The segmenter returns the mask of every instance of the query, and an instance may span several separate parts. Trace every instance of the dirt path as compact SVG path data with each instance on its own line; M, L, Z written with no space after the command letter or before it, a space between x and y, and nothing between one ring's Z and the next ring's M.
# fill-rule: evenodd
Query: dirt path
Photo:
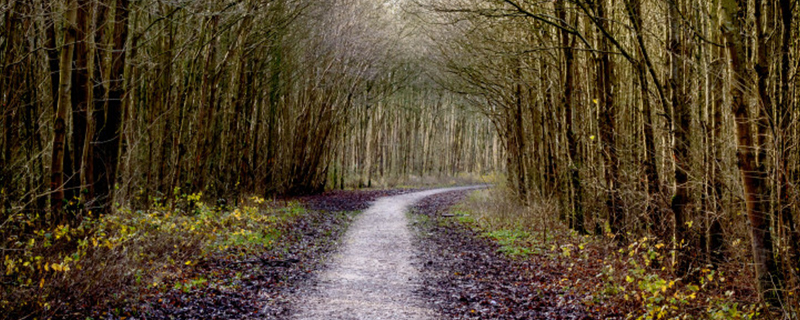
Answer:
M297 305L295 319L427 319L436 318L435 313L424 304L413 292L419 285L418 271L411 265L415 250L412 245L412 236L407 224L406 210L411 205L424 197L443 192L476 188L481 186L438 189L382 198L378 200L353 223L345 236L343 246L328 265L317 277L315 286Z

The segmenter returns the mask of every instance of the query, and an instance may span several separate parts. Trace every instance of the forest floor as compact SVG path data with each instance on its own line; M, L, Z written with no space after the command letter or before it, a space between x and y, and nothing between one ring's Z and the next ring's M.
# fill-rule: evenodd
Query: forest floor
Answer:
M308 210L301 218L284 227L282 238L270 249L244 260L236 255L219 254L184 271L179 283L192 283L192 279L204 279L204 286L186 286L176 285L165 290L154 289L132 315L152 319L286 319L293 311L292 304L298 295L305 293L302 289L306 287L315 270L320 270L329 257L340 244L343 236L359 211L365 210L369 204L379 198L414 191L414 190L337 191L298 199ZM112 312L102 314L103 319Z
M405 319L622 319L641 316L655 318L707 314L709 319L749 319L754 313L743 309L750 295L748 291L721 283L724 279L722 272L702 274L698 285L679 283L647 266L658 245L640 240L625 248L608 246L589 237L569 235L562 239L550 239L536 244L537 230L503 230L496 225L487 229L470 212L481 212L480 201L494 203L498 201L490 191L471 192L463 189L338 191L290 200L274 200L270 206L302 207L300 213L273 225L279 237L259 250L222 249L183 263L188 257L166 266L168 276L159 278L156 283L130 287L141 291L132 294L121 289L104 289L102 294L122 297L122 303L100 303L83 300L81 295L68 294L57 317L75 319ZM487 199L475 199L476 194L488 195ZM506 209L513 217L521 213ZM549 230L546 237L553 237L554 230Z
M493 188L470 193L458 192L443 193L424 199L411 208L417 234L418 262L423 284L420 293L444 319L754 319L768 318L758 306L746 268L728 263L717 268L699 267L690 277L680 278L669 273L669 255L665 253L664 245L648 238L631 240L624 245L616 244L602 236L581 235L569 229L552 216L552 208L540 203L533 212L503 199L502 193Z
M626 313L597 310L593 311L582 304L582 299L568 292L568 285L561 282L564 272L560 265L528 259L513 258L502 251L500 244L460 221L454 206L463 201L467 194L462 192L449 192L424 199L412 207L413 217L419 222L415 224L419 236L415 245L419 248L420 273L424 275L421 295L435 305L435 310L445 319L624 319Z

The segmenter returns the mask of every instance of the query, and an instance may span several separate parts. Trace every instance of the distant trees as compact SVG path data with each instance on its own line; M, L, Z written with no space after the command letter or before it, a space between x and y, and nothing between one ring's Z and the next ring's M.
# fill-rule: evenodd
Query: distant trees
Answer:
M498 133L506 144L509 184L525 203L542 196L560 199L563 219L578 231L609 232L619 240L651 234L676 249L675 272L689 277L701 265L718 263L729 257L742 255L732 243L735 238L750 237L752 250L745 255L753 258L760 295L773 305L796 306L797 301L784 293L797 289L797 221L799 213L794 186L798 177L797 119L796 68L797 7L793 1L714 1L672 0L664 2L640 0L612 1L556 1L545 3L521 0L471 1L421 1L431 14L430 19L450 26L438 34L452 89L472 98L473 105L494 116ZM746 212L749 223L738 217L738 211ZM748 230L748 236L734 230Z
M0 6L3 29L0 35L0 89L3 93L0 126L0 228L5 233L14 228L14 215L22 213L43 224L81 223L83 216L112 212L119 204L143 209L153 205L168 205L183 195L202 192L209 198L236 198L243 194L302 194L320 192L327 188L401 183L411 176L452 176L465 171L484 173L496 168L502 153L488 121L462 107L464 102L440 89L424 72L422 46L409 36L411 28L395 21L402 12L392 4L356 0L318 1L292 0L250 1L191 1L65 0L61 1L11 0Z

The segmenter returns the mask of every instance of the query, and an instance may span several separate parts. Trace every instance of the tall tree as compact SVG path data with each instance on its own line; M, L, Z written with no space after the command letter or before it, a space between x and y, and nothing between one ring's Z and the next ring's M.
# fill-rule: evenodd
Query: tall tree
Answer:
M92 118L95 135L92 151L93 155L92 174L93 187L90 195L91 207L95 208L95 212L110 212L114 201L115 185L119 156L125 88L124 83L124 77L128 28L129 0L116 0L114 7L110 51L109 77L105 89L105 99L96 102L92 114Z
M770 198L767 169L764 163L758 163L758 148L751 126L754 119L750 116L749 103L750 97L749 92L754 86L750 80L745 43L743 35L746 29L747 13L747 2L743 0L722 0L722 16L721 29L726 41L732 75L732 80L730 84L731 108L735 118L738 149L737 153L738 165L743 183L750 234L759 295L765 300L774 305L780 305L783 280L775 260L772 236L770 229L772 216L770 206Z
M653 113L651 99L651 95L648 78L648 69L652 72L662 105L666 106L660 81L655 76L649 52L644 39L644 19L642 9L642 0L625 0L625 6L628 17L632 24L636 41L636 45L639 57L635 64L640 90L642 108L643 130L643 135L645 150L644 169L647 180L648 201L646 210L650 223L650 230L661 239L669 239L668 232L664 222L665 220L664 211L661 207L663 203L661 192L661 181L657 166L657 152L655 144Z
M64 165L67 119L67 112L71 106L70 92L72 83L72 65L75 42L77 37L77 22L78 0L70 0L67 4L65 19L63 27L64 39L60 57L59 86L58 102L54 119L54 130L51 163L51 176L50 180L51 196L51 220L62 222L66 222L66 218L63 214L64 190Z
M596 100L600 110L600 136L604 161L604 174L607 191L605 202L608 213L610 229L618 239L625 239L625 230L624 226L625 218L619 193L619 161L616 143L617 134L616 124L615 77L613 61L610 54L611 48L610 39L603 34L610 31L608 3L604 0L594 2L595 19L596 23L601 30L596 32L599 52L596 64Z
M676 247L679 247L678 270L682 274L688 272L689 264L687 252L692 249L689 244L688 229L690 218L689 206L691 202L689 188L689 173L691 161L688 150L691 146L691 109L687 87L686 74L687 70L686 63L685 33L682 23L679 0L669 0L669 36L668 47L671 75L669 80L674 124L674 145L673 150L675 165L675 193L672 199L671 207L674 214Z
M561 97L562 108L564 108L564 112L567 146L570 164L569 179L572 191L572 215L571 219L573 228L581 233L586 233L584 210L582 200L584 191L581 183L580 174L580 169L583 163L581 155L578 150L578 145L574 125L574 117L573 110L575 102L574 96L575 66L574 50L575 44L575 37L569 34L569 23L567 19L564 0L559 0L555 2L556 14L561 23L561 27L559 31L560 42L563 52L563 62L562 66L563 78L563 93ZM571 25L577 25L577 16L575 20Z
M787 263L784 267L795 282L799 281L800 263L800 229L797 225L797 221L792 211L792 194L796 191L790 177L790 164L791 150L797 146L792 145L797 142L791 134L791 125L798 115L792 113L793 108L791 94L789 77L791 68L790 45L793 38L792 27L794 19L792 2L788 0L779 0L781 24L778 98L776 114L778 126L775 145L778 149L778 157L776 172L778 176L776 180L779 184L778 191L778 207L780 211L780 219L787 234L788 254L783 260Z

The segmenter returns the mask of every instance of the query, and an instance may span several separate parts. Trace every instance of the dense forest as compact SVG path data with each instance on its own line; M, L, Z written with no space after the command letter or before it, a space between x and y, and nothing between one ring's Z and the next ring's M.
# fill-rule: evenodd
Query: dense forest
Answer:
M380 4L297 1L181 2L75 1L10 1L3 6L3 138L2 175L4 220L17 213L42 213L41 222L76 222L86 212L109 212L116 203L145 208L179 193L205 192L210 198L233 198L241 194L301 194L321 192L327 187L370 186L375 179L396 184L410 176L453 175L462 172L490 172L498 165L502 152L490 121L465 110L460 96L437 89L422 76L416 51L400 46L412 27L387 22Z
M420 61L426 48L408 44L417 27L399 22L400 10L391 4L366 1L247 0L243 1L13 0L0 3L0 52L2 105L0 127L0 250L4 258L3 305L14 299L29 299L14 289L33 290L32 282L52 278L51 263L62 262L76 244L48 249L54 230L77 230L105 214L161 208L181 209L200 201L231 206L253 196L266 198L317 193L327 189L429 184L451 177L487 174L502 166L503 151L491 121L468 109L462 96L440 89L424 76Z
M714 266L727 260L744 261L755 269L757 292L764 301L789 309L797 308L798 271L800 267L797 182L800 178L797 74L798 52L797 1L728 0L710 1L673 0L665 1L628 0L622 1L439 1L424 3L429 12L421 15L438 26L432 37L441 45L440 64L449 71L448 88L465 94L496 123L507 151L507 178L519 201L533 205L545 199L559 199L559 217L580 233L609 234L620 243L647 236L662 240L673 251L670 267L678 276L695 277L699 267ZM751 244L749 250L739 244L743 238Z
M5 286L32 288L46 269L21 264L35 257L26 252L43 230L80 226L89 220L118 212L180 207L188 198L221 205L240 202L252 196L303 195L337 189L434 183L457 177L503 176L496 183L506 186L517 201L528 207L551 201L558 203L552 215L580 234L607 235L610 242L620 245L648 236L665 244L670 253L666 269L680 277L695 278L699 269L734 262L752 269L758 298L791 314L800 308L796 293L800 285L800 189L799 77L800 50L797 1L791 0L585 0L436 0L392 1L342 0L131 1L127 0L4 0L0 2L0 226Z

